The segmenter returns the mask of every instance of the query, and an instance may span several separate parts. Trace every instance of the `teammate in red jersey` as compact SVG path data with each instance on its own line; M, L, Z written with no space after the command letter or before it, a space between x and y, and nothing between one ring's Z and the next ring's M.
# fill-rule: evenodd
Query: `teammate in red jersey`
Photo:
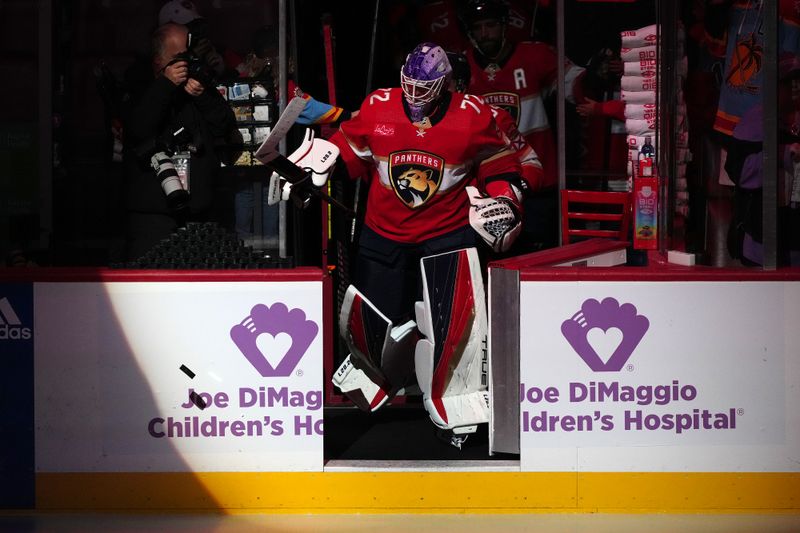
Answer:
M460 51L469 46L469 42L459 26L459 4L464 0L428 0L422 2L416 9L416 19L420 34L423 39L435 42L448 51ZM510 41L517 42L531 39L534 14L537 8L536 3L530 0L508 0L508 22L505 35Z
M521 134L539 156L543 169L542 188L546 191L540 194L530 213L529 222L535 221L532 229L537 232L544 227L548 228L547 234L535 237L546 246L554 245L557 228L556 195L557 183L557 159L555 139L547 117L544 101L555 89L557 80L557 54L550 45L539 42L514 42L506 37L509 15L508 4L501 0L469 0L461 11L461 19L472 46L466 53L472 72L468 92L483 96L487 104L503 108L513 117ZM585 70L567 61L565 77L566 98L574 103L584 101L579 89Z
M518 230L522 212L520 165L506 138L498 128L490 107L474 96L449 92L448 86L452 70L444 50L431 43L422 43L409 55L401 73L401 88L379 89L367 96L357 116L341 124L340 129L330 140L338 146L349 175L363 178L369 186L364 224L360 237L354 284L388 317L395 322L413 316L413 302L419 300L419 259L424 256L477 245L480 239L470 222L470 199L464 187L475 186L506 210L507 221L500 225L492 246L497 249L507 248Z
M542 165L535 151L525 140L520 133L512 116L504 108L492 106L495 119L501 131L505 134L521 165L521 174L527 194L535 193L543 187L542 181L543 177ZM453 52L446 52L453 71L453 81L451 87L454 92L465 93L469 84L471 74L468 60L464 54Z

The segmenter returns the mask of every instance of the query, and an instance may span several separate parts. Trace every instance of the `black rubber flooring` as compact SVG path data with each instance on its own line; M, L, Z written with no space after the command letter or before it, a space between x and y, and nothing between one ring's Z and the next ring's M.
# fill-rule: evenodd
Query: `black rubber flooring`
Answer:
M460 450L438 438L436 428L421 405L414 403L394 406L386 406L374 413L365 413L353 407L327 407L324 416L325 438L325 460L443 460L447 461L470 460L480 461L495 460L517 460L519 455L502 454L488 455L488 424L479 425L478 431L467 439Z

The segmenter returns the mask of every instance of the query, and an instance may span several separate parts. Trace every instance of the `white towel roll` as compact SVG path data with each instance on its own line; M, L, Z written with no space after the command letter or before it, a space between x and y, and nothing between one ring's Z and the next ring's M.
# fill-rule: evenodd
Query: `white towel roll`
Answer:
M657 63L655 59L646 59L638 61L623 62L624 75L629 75L650 77L656 75Z
M647 46L630 48L623 46L621 49L620 57L623 62L637 62L643 60L657 60L657 48L654 46Z
M622 48L629 48L642 47L648 45L655 45L658 39L657 30L657 25L653 24L645 27L634 30L628 30L621 32Z
M655 76L650 77L630 76L622 76L621 81L621 87L622 91L636 91L640 92L645 91L653 91L657 90L658 82L658 78Z
M676 133L675 138L675 142L674 146L677 148L688 148L688 131L680 131Z
M642 136L655 135L654 124L652 124L646 120L629 119L625 121L626 130L629 135Z
M656 103L656 95L655 91L621 91L621 98L626 104L641 104Z
M657 112L656 106L654 103L642 104L632 104L626 103L624 113L626 119L655 120Z

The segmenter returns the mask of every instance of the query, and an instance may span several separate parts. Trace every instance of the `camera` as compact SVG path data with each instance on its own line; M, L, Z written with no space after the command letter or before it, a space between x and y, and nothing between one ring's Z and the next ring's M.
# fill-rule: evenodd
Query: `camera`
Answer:
M209 64L208 59L208 53L213 52L213 48L208 40L208 22L202 18L197 18L186 24L188 30L186 46L186 51L176 56L173 62L183 60L187 62L188 70L188 76L198 81L206 86L211 86L215 85L215 73Z
M207 38L208 28L207 22L203 19L196 19L186 24L188 30L186 44L186 51L180 53L174 56L167 66L172 65L179 61L183 61L187 62L188 77L196 80L205 86L211 86L215 85L215 74L208 62L208 58L206 57L213 48L210 49L210 43Z
M203 148L184 127L172 132L167 132L158 138L151 138L135 148L134 153L143 164L146 160L153 169L162 189L166 196L169 209L176 212L186 209L189 203L190 193L184 186L172 156L180 153L189 154L198 154Z
M183 188L179 175L170 156L166 152L160 151L153 154L150 160L151 165L157 177L166 196L168 208L173 211L182 211L188 207L189 197L189 192Z
M196 80L205 86L212 86L214 83L214 76L212 71L207 64L190 50L188 50L175 56L168 64L168 66L180 61L184 61L187 63L188 77Z

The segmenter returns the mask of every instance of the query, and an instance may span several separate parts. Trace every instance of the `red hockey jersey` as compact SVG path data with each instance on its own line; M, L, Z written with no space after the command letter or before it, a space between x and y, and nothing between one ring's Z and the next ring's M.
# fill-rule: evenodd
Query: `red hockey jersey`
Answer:
M452 94L448 107L442 118L425 129L411 123L403 108L403 95L400 88L376 90L366 97L358 115L340 125L340 130L330 139L341 149L341 156L351 177L363 177L369 186L364 224L384 237L398 242L418 243L468 225L469 198L463 188L472 184L484 191L487 178L520 173L520 165L506 138L499 130L490 107L472 95Z
M517 44L512 54L503 65L491 65L483 69L476 60L474 49L469 49L466 53L470 66L471 76L468 92L483 96L487 104L503 108L515 119L519 131L539 156L543 169L543 187L554 187L557 182L557 158L555 140L548 121L544 105L544 98L555 90L558 70L556 53L551 46L540 42L522 42ZM565 87L567 98L573 102L577 96L578 79L586 70L567 61L565 77Z

